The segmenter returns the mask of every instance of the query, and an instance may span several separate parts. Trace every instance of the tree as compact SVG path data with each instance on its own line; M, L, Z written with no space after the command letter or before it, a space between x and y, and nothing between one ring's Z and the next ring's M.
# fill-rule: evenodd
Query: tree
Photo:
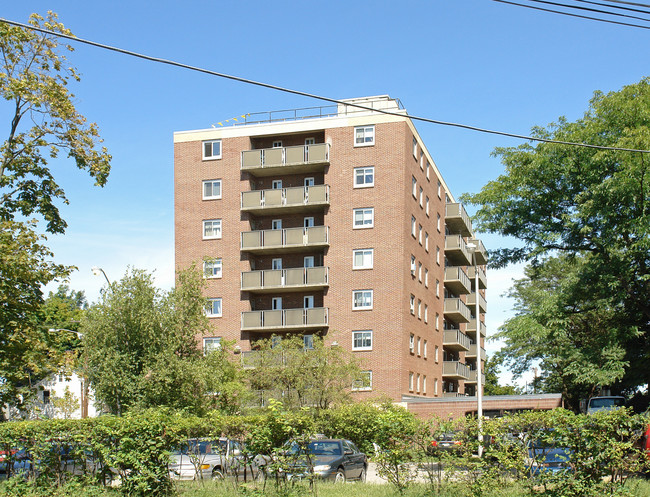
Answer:
M70 419L75 412L80 409L81 405L78 397L75 396L70 390L67 385L65 388L63 397L53 397L51 401L55 409L62 414L64 419Z
M339 346L326 346L322 338L313 336L313 346L306 347L302 336L284 337L279 343L276 339L259 340L256 344L258 346L251 364L253 368L249 370L248 375L252 391L261 391L266 399L274 398L290 408L313 406L323 409L349 401L349 393L352 383L360 375L360 368L348 353Z
M515 395L519 393L516 387L509 385L503 386L499 384L498 376L500 363L498 359L494 357L487 357L487 358L484 364L485 377L484 392L485 395Z
M243 391L237 366L230 361L225 349L205 355L198 345L196 338L208 332L209 324L204 313L206 299L201 295L204 283L201 273L193 267L179 274L177 288L169 292L162 292L154 286L151 274L135 269L128 271L122 280L114 284L102 294L100 302L90 307L82 319L81 330L84 336L86 375L95 392L96 399L106 406L109 412L120 415L132 408L163 406L181 409L186 408L198 414L215 407L235 411L239 392Z
M494 153L504 164L507 172L486 185L479 193L463 196L464 201L479 206L475 219L477 229L518 238L520 245L489 252L492 265L499 268L511 262L529 261L528 281L514 290L526 300L534 298L521 292L547 287L549 301L539 294L538 302L523 302L518 318L502 329L502 337L511 336L519 341L526 332L547 334L582 348L573 334L579 331L584 339L597 335L593 341L608 344L602 351L612 363L611 373L623 367L623 375L609 374L603 381L616 381L616 389L631 391L650 382L650 302L647 297L650 292L650 158L649 154L578 147L552 143L542 143L535 146L525 144L515 148L497 148ZM596 92L584 117L573 123L563 118L546 128L534 128L533 133L536 137L614 147L650 150L650 79L646 78L638 83L608 94ZM539 340L540 355L551 357L560 341L549 341L546 355L544 340ZM505 350L513 363L526 356L524 350L515 347ZM579 354L573 360L597 359L596 349ZM613 324L615 329L609 331L604 328ZM541 320L538 311L545 313Z

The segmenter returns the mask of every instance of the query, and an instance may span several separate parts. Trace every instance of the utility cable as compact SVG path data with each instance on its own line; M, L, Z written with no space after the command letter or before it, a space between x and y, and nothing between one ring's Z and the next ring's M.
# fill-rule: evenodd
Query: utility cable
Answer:
M589 4L612 8L622 10L647 14L650 14L650 11L646 10L643 10L635 8L625 7L614 5L608 4L610 3L605 3L587 0L573 0L577 2Z
M562 7L596 13L609 15L628 18L644 21L650 21L650 19L645 18L628 14L625 14L587 7L575 6L564 3L555 2L546 0L528 0L528 1L542 4L551 5L558 7Z
M608 0L609 2L635 6L644 7L650 8L650 4L646 4L634 2L625 1L621 0Z
M464 124L443 121L375 108L322 96L302 91L282 87L241 77L218 72L178 62L142 54L128 50L64 34L18 22L0 18L0 22L50 35L61 38L143 59L194 71L235 81L328 102L339 105L343 105L383 114L401 117L405 116L412 120L453 127L491 134L532 141L604 150L646 153L650 154L650 150L646 150L606 146L541 138L482 128Z
M503 0L491 0L493 1L510 5L523 7L531 9L569 16L579 18L598 21L607 23L644 29L650 29L650 26L646 26L635 24L616 21L594 17L587 16L566 12L539 7L531 5L523 4L511 1Z

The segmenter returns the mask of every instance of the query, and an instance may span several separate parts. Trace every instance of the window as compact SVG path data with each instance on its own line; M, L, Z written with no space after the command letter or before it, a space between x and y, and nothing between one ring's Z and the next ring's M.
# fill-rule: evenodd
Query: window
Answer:
M415 276L416 272L416 260L414 255L411 255L411 266L410 264L411 271L411 275L414 276Z
M282 148L283 144L284 143L280 140L275 140L277 141L273 141L272 146L272 148Z
M428 160L426 162L426 177L428 181L430 178L430 164Z
M375 125L369 126L355 127L355 139L354 146L369 146L374 145L375 141Z
M206 315L209 317L222 317L222 298L211 298L207 300L206 311Z
M437 229L439 233L441 230L441 217L439 213L437 213Z
M220 258L213 259L204 261L203 266L204 277L209 278L222 278L222 259Z
M420 388L420 374L418 373L416 377L416 392L418 392L419 394Z
M303 299L303 308L308 309L314 308L314 296L304 296Z
M411 223L411 233L414 238L416 237L416 220L414 216L412 216Z
M273 297L271 302L272 304L272 310L281 310L282 308L282 297Z
M313 350L314 348L314 344L313 335L309 334L310 335L303 335L303 346L304 350Z
M360 351L363 350L372 350L372 330L365 330L361 331L352 331L352 350Z
M425 272L424 281L425 287L428 288L429 271L425 267Z
M440 297L440 283L438 279L436 279L436 297Z
M409 372L409 391L413 391L414 378L414 374L413 372Z
M423 356L426 360L427 357L428 349L428 343L426 339L425 338L423 345Z
M271 229L274 230L281 230L282 228L282 219L273 219L271 225Z
M213 140L209 141L203 141L203 160L209 160L220 159L222 156L221 144L221 140Z
M435 326L436 330L439 330L440 328L440 323L439 325L440 317L439 313L436 313L435 320Z
M313 217L304 217L304 224L303 224L305 228L314 227L315 223L315 218Z
M415 137L414 136L412 143L412 149L413 157L416 158L417 158L417 141Z
M372 309L373 305L373 290L354 290L353 293L353 310L368 310Z
M423 229L422 225L418 225L418 240L420 245L424 244L423 243Z
M422 380L422 392L425 396L426 394L426 382L427 378L426 375L423 375Z
M273 180L272 183L272 189L276 190L281 189L282 189L282 180Z
M438 379L434 379L434 395L437 396L438 394Z
M373 249L357 249L353 251L353 269L373 269Z
M439 266L440 264L440 247L436 246L436 261Z
M357 379L353 382L352 389L354 391L368 391L372 390L372 371L361 371Z
M437 345L435 346L434 359L437 364L439 361L439 346Z
M415 313L415 296L412 294L411 293L409 302L410 310L411 314L414 315Z
M429 250L429 237L428 232L425 232L425 249L427 253Z
M306 268L313 268L315 264L314 256L306 256L304 257L303 258L303 267Z
M222 219L214 219L212 220L203 220L203 239L216 239L221 238L222 234Z
M359 208L353 210L354 229L368 228L372 228L374 225L374 208Z
M422 263L418 263L418 278L419 282L422 282Z
M272 261L272 270L281 270L282 268L282 258L273 258Z
M315 144L315 138L306 138L305 141L305 145L310 145Z
M424 170L424 155L423 151L420 151L420 166L421 170Z
M354 188L363 188L370 187L374 186L374 166L369 167L354 168Z
M415 177L413 175L412 180L412 193L413 197L417 199L417 181Z
M439 179L437 182L437 194L440 199L441 197L441 183Z
M417 315L418 319L421 319L422 300L418 299L417 311Z
M421 186L419 189L419 202L421 209L423 206L423 189Z
M428 323L428 305L425 304L424 309L424 320L425 324Z
M222 198L221 187L221 179L217 180L207 180L202 182L203 186L203 199L205 200L218 199Z
M417 337L417 355L420 356L421 354L421 338L419 337Z
M315 178L313 177L307 177L305 178L303 183L305 187L314 186L315 182Z
M415 338L414 334L410 334L409 339L409 350L412 355L414 353L415 343Z
M221 347L221 337L207 337L203 339L203 347L204 355L207 355L216 350L219 350Z
M427 216L431 215L430 214L430 201L428 196L426 196L425 203L425 211Z

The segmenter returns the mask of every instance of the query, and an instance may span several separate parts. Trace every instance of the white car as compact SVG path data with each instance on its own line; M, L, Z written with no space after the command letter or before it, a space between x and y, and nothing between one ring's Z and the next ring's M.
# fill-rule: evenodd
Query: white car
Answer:
M258 469L266 464L262 455L247 459L243 452L239 442L225 438L215 440L191 439L172 452L169 468L171 478L178 480L221 479L227 476L247 480L264 477L264 473Z

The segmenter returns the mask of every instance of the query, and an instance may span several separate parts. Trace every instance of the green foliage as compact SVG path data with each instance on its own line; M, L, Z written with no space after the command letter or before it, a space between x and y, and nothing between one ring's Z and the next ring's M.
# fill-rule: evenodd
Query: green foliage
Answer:
M484 366L485 375L484 394L489 396L496 395L517 395L519 392L516 387L509 385L504 386L499 384L499 369L500 363L499 356L494 356L490 357L487 357Z
M266 398L280 400L288 408L313 407L325 409L333 405L339 405L350 401L349 388L353 381L359 374L360 369L350 354L341 347L325 346L323 339L315 336L313 340L313 348L305 349L302 336L284 337L280 343L276 344L273 339L256 341L258 348L255 352L254 367L247 372L252 391L263 391Z
M463 196L463 201L479 206L475 219L476 229L516 237L521 243L517 247L500 249L490 253L490 260L496 268L512 262L529 261L530 289L541 293L537 298L542 308L535 314L525 302L518 318L502 331L502 337L513 335L518 342L527 328L535 333L534 341L541 343L556 331L571 348L572 336L592 338L586 346L589 350L570 361L562 357L562 365L574 364L573 371L563 371L564 379L556 383L589 388L597 382L630 391L650 381L648 363L650 359L650 307L647 296L650 292L650 189L649 158L647 154L592 149L548 143L525 144L515 148L495 149L507 171L476 194ZM534 128L534 135L542 138L645 150L650 150L650 79L646 78L617 92L595 94L584 117L573 123L563 118L546 128ZM542 275L540 285L535 271L555 273L552 284ZM517 346L508 352L513 363L519 360ZM596 366L600 360L605 367L600 377ZM555 354L552 350L547 356L550 367ZM598 343L607 343L598 355ZM550 342L551 350L561 344Z
M238 364L230 360L225 346L207 355L197 346L196 337L208 332L208 321L204 314L205 299L201 294L204 282L200 273L193 267L179 274L179 286L167 294L156 289L151 275L139 270L132 270L119 282L113 284L101 297L101 301L86 311L82 324L86 357L84 363L96 397L110 412L119 415L135 407L142 408L162 406L202 413L215 407L236 412L244 389Z

